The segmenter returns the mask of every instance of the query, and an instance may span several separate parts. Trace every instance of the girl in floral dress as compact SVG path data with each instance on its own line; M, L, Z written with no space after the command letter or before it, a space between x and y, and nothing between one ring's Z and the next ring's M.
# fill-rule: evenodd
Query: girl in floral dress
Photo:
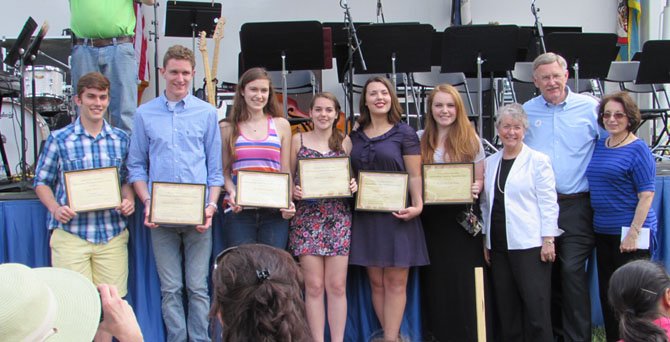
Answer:
M314 129L309 132L293 135L290 164L295 183L293 197L296 202L296 213L290 224L289 237L289 249L292 254L299 257L306 288L306 306L307 318L314 341L324 341L325 317L324 288L328 303L328 320L332 342L343 341L346 322L347 308L345 289L350 241L351 209L348 199L332 199L302 200L302 193L297 167L299 159L347 156L351 148L351 141L335 128L340 110L340 106L335 96L329 92L315 95L310 105L310 114ZM355 180L351 179L350 190L356 193L357 187Z

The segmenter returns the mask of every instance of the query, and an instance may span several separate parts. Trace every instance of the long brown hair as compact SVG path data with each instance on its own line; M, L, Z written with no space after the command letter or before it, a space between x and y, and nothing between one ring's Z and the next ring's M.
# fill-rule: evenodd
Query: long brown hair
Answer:
M220 316L223 322L223 341L229 342L246 341L289 341L299 342L311 340L308 326L305 317L305 308L302 296L303 278L299 267L288 252L270 246L258 244L245 244L225 250L221 256L217 258L216 267L212 275L213 290L212 307L210 311L210 318Z
M235 144L240 134L239 123L249 120L250 116L245 99L242 95L247 84L256 80L263 79L268 81L269 87L268 99L263 111L266 115L273 117L283 117L282 111L276 98L275 93L270 76L264 68L256 67L248 70L243 73L236 87L233 105L231 113L226 117L226 121L230 124L231 133L228 137L228 140L223 142L227 148L225 150L228 156L229 164L224 166L228 172L231 170L233 162L235 158Z
M318 98L323 98L329 100L333 103L336 116L332 126L332 133L329 139L328 143L329 149L335 152L343 151L342 144L343 139L344 141L344 134L337 129L337 125L339 118L339 114L341 110L341 107L335 95L329 92L323 92L321 93L317 93L312 99L309 107L311 111L314 107L315 103Z
M390 94L391 100L391 108L387 115L388 122L394 124L401 120L402 108L399 102L395 89L392 84L386 77L376 76L367 80L362 90L359 106L360 115L357 121L361 130L371 123L371 118L369 109L366 104L366 95L367 89L370 83L377 82L384 84Z
M452 124L443 146L446 154L448 154L451 162L472 162L479 152L479 141L475 131L468 119L462 98L456 88L448 84L442 84L435 87L433 91L429 94L427 103L429 112L425 117L425 129L421 141L422 163L434 163L434 153L438 146L438 125L432 114L432 104L437 93L442 92L451 95L454 101L456 108L456 115L455 120Z

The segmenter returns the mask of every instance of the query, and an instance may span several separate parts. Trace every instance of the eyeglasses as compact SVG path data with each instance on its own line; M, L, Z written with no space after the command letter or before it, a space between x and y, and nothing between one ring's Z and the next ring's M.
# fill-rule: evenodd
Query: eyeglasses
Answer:
M626 115L625 113L617 112L615 113L605 112L602 114L602 118L606 120L610 119L613 116L616 120L620 120L627 116Z

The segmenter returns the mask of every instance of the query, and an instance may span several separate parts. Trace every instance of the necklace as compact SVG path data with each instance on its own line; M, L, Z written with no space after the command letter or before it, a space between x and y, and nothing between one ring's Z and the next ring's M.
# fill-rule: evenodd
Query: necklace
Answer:
M619 146L625 141L626 141L629 136L631 132L629 131L625 137L621 141L616 144L612 146L610 146L611 137L608 138L607 143L607 147L610 148L615 148Z
M503 160L501 157L497 170L496 182L497 188L500 193L504 194L504 190L501 188L500 183L500 177L502 161Z

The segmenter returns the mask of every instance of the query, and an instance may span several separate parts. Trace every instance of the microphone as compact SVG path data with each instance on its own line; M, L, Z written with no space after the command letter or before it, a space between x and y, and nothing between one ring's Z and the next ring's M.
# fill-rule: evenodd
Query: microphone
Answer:
M381 15L382 7L382 5L381 0L377 0L377 14L375 15L379 16Z

